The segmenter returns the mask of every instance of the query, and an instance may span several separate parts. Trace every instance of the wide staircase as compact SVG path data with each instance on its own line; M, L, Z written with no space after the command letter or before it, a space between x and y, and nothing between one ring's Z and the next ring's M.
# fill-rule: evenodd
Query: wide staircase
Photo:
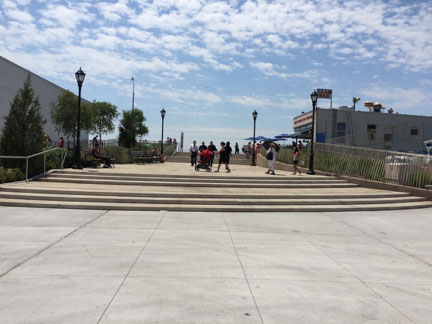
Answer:
M424 198L411 196L407 193L368 189L332 177L322 176L293 176L288 173L274 176L266 176L260 167L239 166L231 173L222 173L196 172L189 166L179 163L168 164L147 168L145 164L131 169L99 169L55 171L38 181L1 185L0 190L0 205L9 206L119 210L161 211L246 212L264 212L359 211L386 210L432 207L432 203ZM253 174L249 173L251 169L260 171ZM140 172L129 172L138 168ZM162 169L171 165L176 167ZM240 173L242 167L247 171Z
M175 155L167 157L165 161L166 162L186 163L190 163L190 153L188 152L177 152ZM230 158L230 164L243 165L251 165L251 158L250 156L248 160L244 154L233 154ZM218 164L219 157L217 155L214 160L214 165ZM198 158L199 160L199 155Z

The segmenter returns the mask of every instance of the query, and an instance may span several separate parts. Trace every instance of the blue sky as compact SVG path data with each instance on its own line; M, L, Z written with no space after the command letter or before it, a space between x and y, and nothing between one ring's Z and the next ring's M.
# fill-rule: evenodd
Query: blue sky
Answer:
M432 116L429 96L432 92L432 1L381 1L289 0L271 1L227 0L223 1L175 0L140 1L128 0L99 1L31 0L0 0L0 55L68 89L78 92L73 73L80 67L87 73L82 95L89 100L110 101L121 110L131 108L132 86L131 76L135 78L135 106L144 111L150 131L147 138L154 141L160 138L161 121L160 110L166 109L165 135L179 139L182 130L188 145L192 140L244 142L242 138L252 136L253 122L251 114L255 108L258 112L257 135L271 136L292 131L292 121L294 116L311 109L310 94L315 88L333 88L333 106L351 105L353 95L362 98L356 107L363 107L363 101L378 101L400 113ZM329 100L319 100L318 107L329 107Z

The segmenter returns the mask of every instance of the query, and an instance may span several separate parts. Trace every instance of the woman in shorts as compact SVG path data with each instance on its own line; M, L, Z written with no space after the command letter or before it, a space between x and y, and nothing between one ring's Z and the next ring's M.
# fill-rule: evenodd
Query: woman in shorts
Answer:
M297 147L297 146L294 147L293 164L294 171L293 175L296 175L297 170L299 174L300 175L301 175L301 171L299 170L297 166L299 162L299 151Z
M231 171L229 167L229 154L230 152L225 148L225 144L226 143L222 142L220 144L220 150L216 153L219 153L219 162L217 171L214 172L219 172L219 170L221 166L221 164L224 164L225 166L226 172L228 173Z

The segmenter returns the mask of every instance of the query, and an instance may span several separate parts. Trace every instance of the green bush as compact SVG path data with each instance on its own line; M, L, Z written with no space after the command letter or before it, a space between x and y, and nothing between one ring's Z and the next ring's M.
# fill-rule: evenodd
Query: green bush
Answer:
M17 181L21 181L25 179L25 174L21 170L17 168L11 169L7 169L1 168L0 171L0 183L5 183Z

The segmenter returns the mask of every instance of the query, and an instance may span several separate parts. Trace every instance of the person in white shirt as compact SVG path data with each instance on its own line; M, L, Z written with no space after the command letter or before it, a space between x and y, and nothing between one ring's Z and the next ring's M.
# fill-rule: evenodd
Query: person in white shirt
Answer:
M266 172L266 174L270 174L275 175L275 167L276 155L276 151L275 144L273 143L271 143L266 153L266 158L268 161L268 169Z
M196 165L197 155L199 149L197 145L196 144L196 140L194 140L190 147L191 159L191 166L192 166Z

